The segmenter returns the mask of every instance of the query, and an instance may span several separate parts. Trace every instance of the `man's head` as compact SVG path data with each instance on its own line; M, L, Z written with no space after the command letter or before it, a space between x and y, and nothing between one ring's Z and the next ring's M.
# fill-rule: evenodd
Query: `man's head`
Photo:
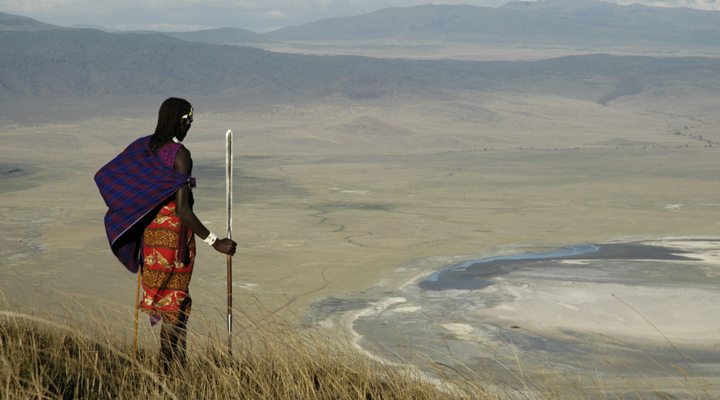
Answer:
M184 139L191 126L193 119L193 110L191 105L187 100L172 97L165 100L160 107L158 115L158 120L153 137L153 142L158 145L165 143L175 138L180 141Z

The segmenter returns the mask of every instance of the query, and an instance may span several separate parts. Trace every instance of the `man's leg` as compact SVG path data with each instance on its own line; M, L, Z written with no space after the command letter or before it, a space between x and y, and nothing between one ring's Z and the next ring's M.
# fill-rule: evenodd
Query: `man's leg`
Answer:
M164 321L161 328L160 338L161 344L160 357L160 361L164 372L167 372L171 365L180 366L185 366L186 360L186 356L187 310L187 306L184 304L180 311L179 321L175 324Z

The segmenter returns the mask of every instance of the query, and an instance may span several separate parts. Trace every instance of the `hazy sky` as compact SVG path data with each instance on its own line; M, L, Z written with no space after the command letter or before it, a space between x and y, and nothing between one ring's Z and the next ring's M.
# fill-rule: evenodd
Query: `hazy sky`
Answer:
M475 0L453 1L411 0L0 0L0 11L30 17L53 24L69 26L80 23L120 29L187 30L220 27L236 27L266 32L275 28L299 24L331 17L355 15L393 6L409 6L429 3L448 4L466 4L495 7L507 2L507 0ZM720 10L720 0L606 0L624 4L637 3L659 6L680 6L716 10Z

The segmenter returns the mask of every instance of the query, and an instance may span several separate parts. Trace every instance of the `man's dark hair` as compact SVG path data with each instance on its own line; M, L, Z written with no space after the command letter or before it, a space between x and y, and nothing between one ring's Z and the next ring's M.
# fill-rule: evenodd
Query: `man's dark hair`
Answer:
M182 117L190 112L192 108L191 104L187 100L172 97L165 100L159 109L157 125L149 143L149 149L154 153L159 146L171 140L175 137L180 140L185 139L182 137Z

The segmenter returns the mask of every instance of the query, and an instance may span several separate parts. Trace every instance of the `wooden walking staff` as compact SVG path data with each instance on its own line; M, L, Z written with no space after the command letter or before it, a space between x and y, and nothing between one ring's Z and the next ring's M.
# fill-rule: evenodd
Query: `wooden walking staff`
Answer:
M226 131L226 182L227 230L227 238L232 239L232 171L233 167L232 140L233 134L231 130ZM227 319L228 341L228 352L232 355L232 256L227 255Z
M138 322L139 318L140 298L140 292L142 277L142 267L138 267L137 276L137 284L135 298L134 322L133 331L133 358L135 358L137 353L138 347Z

